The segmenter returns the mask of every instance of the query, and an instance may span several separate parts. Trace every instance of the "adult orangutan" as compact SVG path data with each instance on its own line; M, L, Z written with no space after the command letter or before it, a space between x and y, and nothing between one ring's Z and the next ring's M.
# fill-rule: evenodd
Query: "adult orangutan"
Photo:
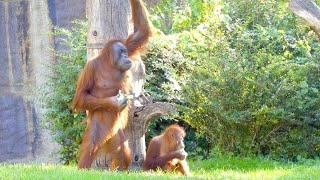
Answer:
M165 132L158 136L152 138L149 144L146 155L146 159L144 163L144 170L156 170L158 167L164 170L173 171L177 170L183 174L190 176L192 174L187 163L186 158L187 154L184 150L184 143L183 141L186 134L183 128L177 125L172 125L166 128Z
M87 111L87 125L80 148L80 158L78 164L78 168L90 168L98 149L102 150L107 153L111 153L111 168L120 170L127 169L130 162L130 150L125 140L123 130L127 123L128 105L128 100L125 95L121 100L117 96L120 89L125 94L129 94L131 90L131 75L129 70L132 65L132 61L140 61L135 56L140 54L143 50L144 46L147 42L151 32L145 9L142 0L130 0L134 26L134 32L126 39L115 39L108 41L97 58L87 61L87 62L79 78L74 98L71 106L76 111Z

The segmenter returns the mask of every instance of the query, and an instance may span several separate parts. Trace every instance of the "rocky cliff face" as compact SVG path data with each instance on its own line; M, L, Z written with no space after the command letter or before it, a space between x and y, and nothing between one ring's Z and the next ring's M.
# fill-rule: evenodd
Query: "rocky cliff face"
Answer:
M49 33L52 29L53 25L58 25L64 27L68 27L71 21L85 18L85 0L1 0L0 3L0 108L0 162L7 161L11 161L15 162L20 161L57 162L57 156L52 158L51 153L55 151L57 146L52 140L47 130L44 130L40 124L42 124L40 118L41 110L33 100L36 88L42 86L46 79L48 71L47 65L53 62L55 59L51 51L56 44L53 37Z
M26 1L0 1L0 43L0 73L0 85L1 89L0 94L0 162L12 158L17 158L26 156L29 153L35 152L39 141L38 119L33 106L32 103L25 99L26 93L23 84L34 81L34 75L32 67L32 61L30 61L30 40L28 34L29 27L28 12L29 3Z

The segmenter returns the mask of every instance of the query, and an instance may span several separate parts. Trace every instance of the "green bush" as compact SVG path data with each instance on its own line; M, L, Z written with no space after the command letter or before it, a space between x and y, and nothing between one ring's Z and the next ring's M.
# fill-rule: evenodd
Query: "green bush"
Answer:
M148 45L148 52L143 58L146 68L146 75L145 92L153 97L155 101L159 101L172 102L177 104L181 104L181 87L178 80L190 71L190 61L182 55L177 46L177 37L165 35L158 31L151 39L150 43ZM199 155L208 156L208 144L204 137L202 136L177 116L171 116L160 117L152 121L149 126L146 136L147 145L151 138L163 132L165 128L171 124L176 123L184 127L187 133L185 140L186 149L189 154L194 156Z
M156 6L151 9L151 14L150 18L154 26L159 29L166 34L178 33L182 31L191 30L206 21L215 21L215 15L217 15L215 9L222 7L222 1L220 0L177 0L164 0L159 2Z
M196 64L187 79L183 87L183 96L185 103L183 109L186 121L199 130L205 132L214 146L221 150L243 155L262 154L277 158L294 159L298 157L315 157L320 155L320 91L319 81L320 75L319 62L319 43L315 35L308 37L306 33L309 29L298 25L296 18L289 12L284 3L273 1L267 1L238 1L226 2L220 12L220 20L213 23L210 21L204 22L195 29L179 34L180 49L187 58L196 59ZM247 9L249 3L255 3L254 8Z
M45 113L46 119L50 120L51 128L54 134L55 141L61 145L59 152L61 161L65 164L75 163L79 152L79 146L85 125L81 123L86 113L74 114L70 108L70 104L74 95L77 81L79 73L85 64L86 60L86 49L85 45L86 39L87 26L85 22L75 22L75 27L69 30L62 28L55 28L54 33L57 37L60 37L60 45L64 47L54 52L58 60L50 67L51 74L44 88L45 102Z
M178 103L181 98L179 93L181 89L180 85L177 81L178 77L183 76L187 73L188 68L188 64L187 60L177 48L176 38L173 36L167 36L159 32L154 34L148 46L148 50L147 54L143 58L146 68L146 80L145 87L146 93L150 94L156 101L166 101Z

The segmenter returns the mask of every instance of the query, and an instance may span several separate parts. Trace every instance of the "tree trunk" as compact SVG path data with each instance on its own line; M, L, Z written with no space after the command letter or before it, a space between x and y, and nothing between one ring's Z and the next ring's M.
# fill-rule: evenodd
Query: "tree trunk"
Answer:
M132 31L133 28L131 24L129 24L131 17L130 4L128 0L107 0L103 1L97 0L87 0L87 13L89 25L88 29L87 42L87 59L91 59L98 55L100 51L103 47L104 43L112 38L126 38L129 33L129 29ZM131 28L128 27L131 26Z
M320 9L313 1L309 0L291 0L289 4L289 9L293 11L296 15L305 20L314 32L315 32L318 36L320 40Z
M146 154L145 134L149 121L157 116L174 112L175 108L174 104L166 103L153 103L151 98L146 98L143 94L143 86L145 78L145 67L142 61L133 62L133 65L130 70L133 75L133 94L139 96L139 98L135 98L131 105L127 127L125 130L125 134L126 138L129 142L132 157L130 169L140 170ZM87 41L87 58L92 59L98 55L106 42L112 38L127 38L129 33L133 32L133 27L131 23L131 12L129 0L107 0L103 1L97 0L87 0L87 14L89 23ZM109 165L110 161L107 154L98 150L98 153L95 161L93 162L92 167L97 168L105 168L110 167Z
M135 103L132 104L128 121L128 125L125 131L126 138L129 140L129 144L131 151L131 164L129 169L134 170L141 170L143 163L145 159L146 153L145 134L148 126L151 120L158 116L162 115L166 115L175 112L176 108L174 104L161 102L152 102L151 98L142 97L139 102L143 105L136 106Z

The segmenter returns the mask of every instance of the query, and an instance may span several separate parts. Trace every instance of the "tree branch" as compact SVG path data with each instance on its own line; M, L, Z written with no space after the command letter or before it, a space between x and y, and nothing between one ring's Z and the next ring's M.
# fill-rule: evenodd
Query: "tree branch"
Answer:
M311 29L317 34L319 39L320 39L320 9L313 1L309 0L291 0L289 4L289 9L292 11L298 16L306 21L309 26L311 26Z
M156 102L154 103L149 103L147 104L139 110L136 110L135 113L135 118L137 118L140 123L141 121L144 125L144 130L146 130L151 120L157 117L163 115L167 115L176 112L176 105L172 103L160 102Z

